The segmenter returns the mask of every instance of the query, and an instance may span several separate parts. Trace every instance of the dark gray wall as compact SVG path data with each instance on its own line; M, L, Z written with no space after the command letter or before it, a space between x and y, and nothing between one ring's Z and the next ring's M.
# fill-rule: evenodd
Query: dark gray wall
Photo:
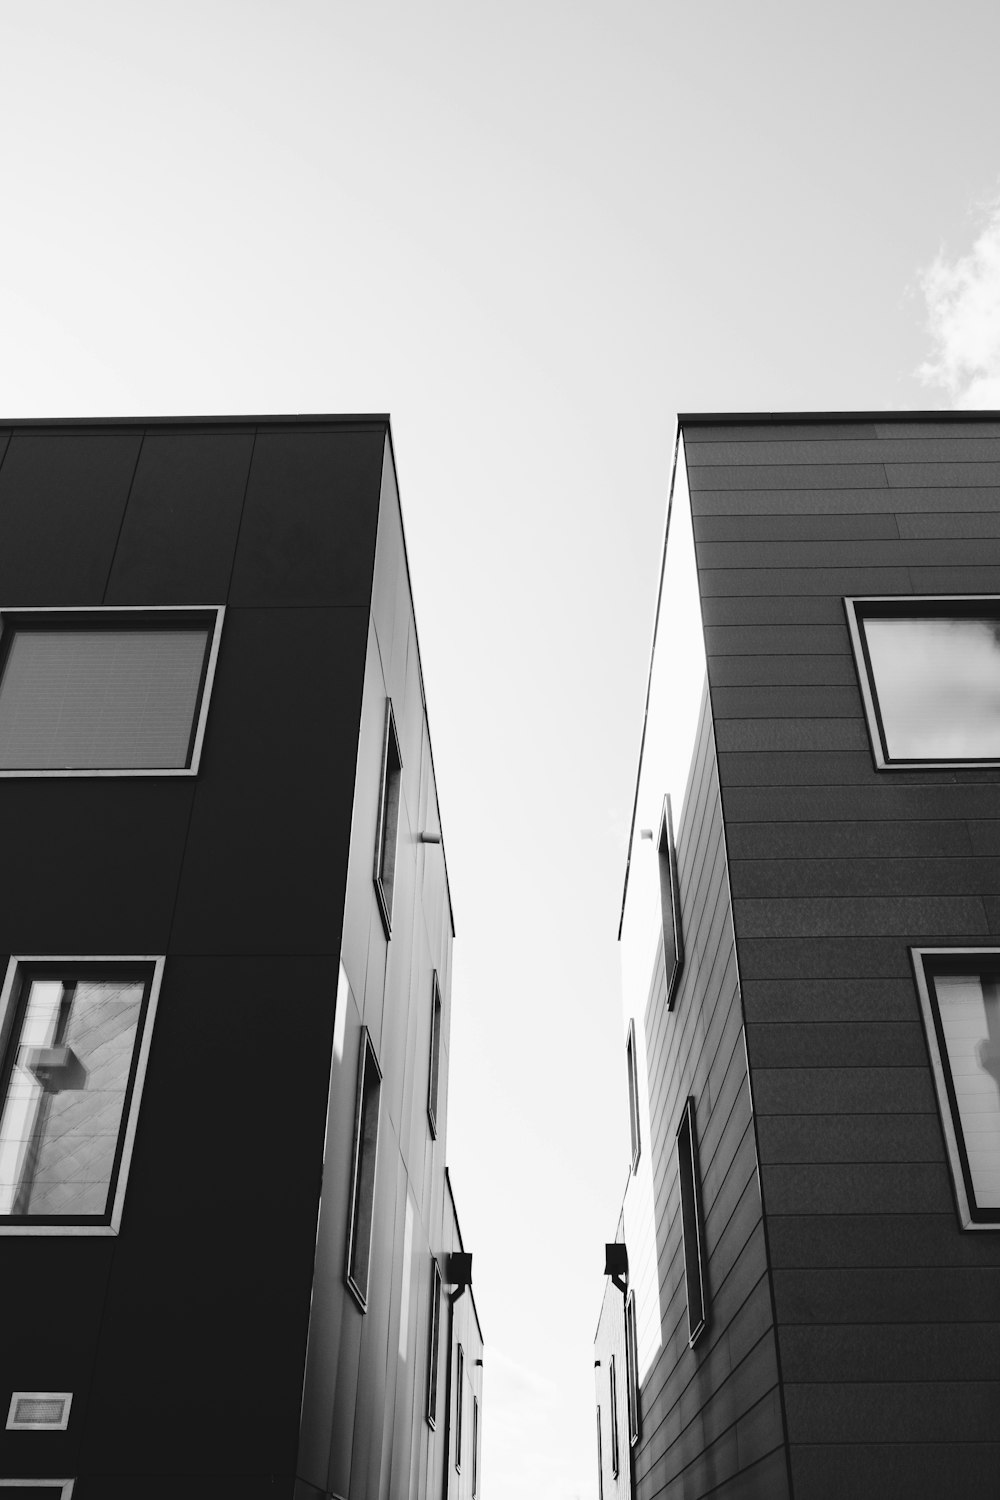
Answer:
M73 1390L73 1414L67 1434L0 1433L0 1475L78 1474L78 1500L117 1500L117 1496L290 1496L294 1475L386 422L15 425L0 466L0 605L228 604L199 774L188 779L4 779L0 785L5 854L0 879L0 954L167 954L120 1235L0 1238L0 1270L7 1289L0 1354L0 1396L14 1389Z
M700 721L683 815L677 833L678 873L686 959L672 1012L666 1010L666 982L661 941L645 1021L663 1345L641 1389L642 1430L635 1461L639 1497L764 1496L777 1500L787 1493L787 1472L747 1070L712 726L706 700ZM699 1159L705 1224L709 1324L694 1347L690 1348L675 1134L688 1096L695 1096ZM604 1454L606 1477L611 1473L607 1431Z
M1000 1275L1000 1235L962 1232L956 1216L908 949L912 944L1000 943L1000 772L878 772L874 769L845 621L843 595L1000 592L1000 421L684 423L740 967L796 1500L854 1497L992 1496L1000 1492Z

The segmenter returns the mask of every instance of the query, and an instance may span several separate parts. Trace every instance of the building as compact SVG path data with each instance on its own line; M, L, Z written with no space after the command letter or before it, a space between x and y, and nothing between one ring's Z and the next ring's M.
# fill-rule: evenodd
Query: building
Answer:
M632 1156L594 1345L601 1496L823 1500L996 1496L1000 1487L1000 721L1000 421L997 414L681 417L620 925Z
M477 1491L483 1344L446 1166L453 920L388 419L320 417L142 422L10 423L0 431L0 812L5 856L0 884L0 1265L6 1290L0 1344L0 1496L83 1500L471 1496Z

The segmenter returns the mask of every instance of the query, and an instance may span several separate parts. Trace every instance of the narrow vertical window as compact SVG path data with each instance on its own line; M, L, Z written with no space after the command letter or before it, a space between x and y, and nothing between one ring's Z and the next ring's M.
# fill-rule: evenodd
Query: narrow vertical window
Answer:
M442 1003L438 975L436 969L433 974L430 1039L429 1072L427 1110L432 1137L437 1138L437 1123L442 1013Z
M1000 949L914 949L912 953L959 1220L964 1230L1000 1229Z
M436 1428L437 1395L439 1355L440 1311L442 1288L442 1281L437 1259L432 1256L431 1275L431 1291L428 1354L428 1383L426 1417L428 1423L432 1429Z
M638 1369L635 1300L634 1292L630 1292L626 1301L626 1358L630 1445L634 1445L638 1440L640 1433Z
M637 1169L641 1148L638 1079L636 1061L635 1025L633 1018L630 1022L627 1044L627 1061L632 1161L632 1172Z
M396 859L401 781L401 758L390 699L386 699L386 705L374 871L374 881L386 937L391 936L394 879Z
M601 1421L601 1408L599 1402L596 1409L597 1445L598 1469L598 1500L604 1500L603 1477L602 1428Z
M464 1349L460 1343L457 1347L456 1415L455 1420L455 1467L457 1471L461 1471L464 1397Z
M347 1282L363 1311L367 1309L367 1304L372 1227L374 1210L381 1074L367 1027L362 1027L356 1112L347 1265Z
M695 1121L695 1100L688 1097L676 1137L681 1200L683 1242L689 1326L689 1344L693 1346L707 1324L704 1263L704 1241Z
M14 958L10 962L0 1002L0 1229L9 1233L54 1233L60 1225L116 1232L119 1223L163 959Z
M472 1457L472 1495L474 1500L478 1493L478 1463L479 1441L479 1410L478 1401L474 1395L473 1400Z
M675 1003L678 983L684 960L683 938L681 924L677 860L673 831L670 796L664 798L658 842L658 852L662 929L666 985L667 1009L671 1010Z
M610 1358L609 1373L611 1438L612 1451L611 1456L612 1475L617 1478L619 1471L619 1444L617 1398L615 1362L613 1353Z

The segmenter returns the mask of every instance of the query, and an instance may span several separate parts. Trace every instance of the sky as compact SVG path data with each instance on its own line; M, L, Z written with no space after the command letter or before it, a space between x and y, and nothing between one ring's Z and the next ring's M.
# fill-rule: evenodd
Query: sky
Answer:
M1000 406L1000 6L956 0L946 11L927 0L758 0L758 4L567 0L403 4L172 0L171 5L0 1L0 417L388 411L391 415L456 921L448 1154L486 1342L482 1492L486 1500L597 1500L592 1345L603 1289L603 1242L614 1234L629 1152L617 928L677 412Z

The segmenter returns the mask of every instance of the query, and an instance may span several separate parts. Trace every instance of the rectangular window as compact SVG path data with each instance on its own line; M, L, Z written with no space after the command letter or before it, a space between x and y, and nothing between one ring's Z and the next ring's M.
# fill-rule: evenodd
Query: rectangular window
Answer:
M440 1064L441 1029L442 1019L442 1002L437 971L433 972L430 1039L429 1072L427 1111L430 1124L432 1137L436 1138Z
M367 1309L370 1255L375 1196L381 1074L367 1027L362 1026L356 1110L346 1280L363 1311Z
M12 610L0 612L0 775L191 775L197 771L210 689L218 648L223 609L105 608L90 610Z
M479 1412L478 1401L474 1395L473 1400L472 1455L472 1495L474 1500L478 1493L478 1463L479 1441Z
M637 1169L641 1148L638 1082L636 1062L635 1029L634 1018L630 1021L627 1045L627 1061L632 1161L632 1172Z
M393 896L401 786L401 758L394 721L391 700L387 699L386 704L374 870L374 881L386 937L391 937Z
M704 1258L704 1237L699 1178L694 1098L688 1097L676 1137L681 1203L683 1242L689 1326L689 1344L693 1346L707 1325Z
M1000 597L988 596L845 598L848 622L876 766L885 769L925 766L976 766L1000 763Z
M634 1445L638 1440L640 1433L639 1392L635 1297L634 1292L629 1292L626 1302L626 1360L630 1445Z
M963 1229L1000 1228L1000 950L913 949L912 954L958 1212Z
M75 1481L71 1479L0 1479L0 1500L71 1500Z
M442 1281L437 1259L432 1256L431 1292L428 1352L428 1379L426 1415L428 1423L432 1429L436 1428L437 1394L439 1362L440 1313L442 1290Z
M609 1373L610 1413L612 1450L611 1459L612 1476L618 1477L620 1462L616 1378L614 1354L610 1356Z
M455 1417L455 1467L457 1471L461 1471L464 1398L464 1354L463 1347L459 1343L457 1350L456 1412Z
M596 1410L597 1442L598 1472L598 1500L604 1500L603 1475L602 1432L600 1403L598 1403Z
M667 1009L672 1010L676 999L678 983L684 960L684 954L680 907L677 860L672 823L671 802L668 794L664 799L658 842L658 852L663 946L666 981Z
M0 1001L0 1233L118 1232L155 1007L163 968L163 958L15 958L10 959Z

